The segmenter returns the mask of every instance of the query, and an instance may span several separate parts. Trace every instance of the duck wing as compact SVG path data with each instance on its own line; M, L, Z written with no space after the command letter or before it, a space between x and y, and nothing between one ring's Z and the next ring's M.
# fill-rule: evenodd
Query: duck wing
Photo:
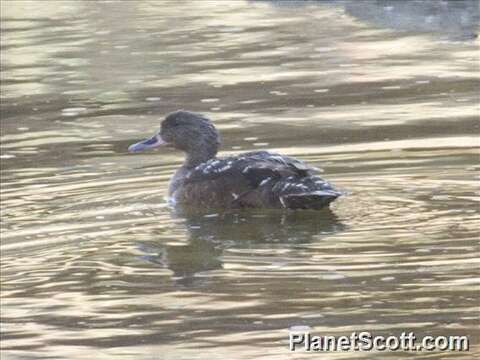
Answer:
M308 176L300 177L290 176L286 178L270 180L253 190L245 193L234 201L234 206L239 207L266 207L296 209L313 209L318 210L329 205L329 204L342 194L334 189L330 183L313 174Z
M247 207L302 208L319 208L326 205L340 195L325 181L315 175L319 170L306 164L300 160L267 151L257 151L219 159L213 159L196 167L186 178L183 184L184 197L198 200L197 202L206 206Z
M265 151L258 151L241 154L237 156L233 156L220 159L213 159L201 164L191 171L186 179L186 183L191 183L215 180L219 178L235 177L238 181L239 176L250 183L252 188L256 188L260 183L269 177L276 178L281 178L291 176L298 176L302 177L314 174L320 172L319 169L309 166L302 161L291 157Z

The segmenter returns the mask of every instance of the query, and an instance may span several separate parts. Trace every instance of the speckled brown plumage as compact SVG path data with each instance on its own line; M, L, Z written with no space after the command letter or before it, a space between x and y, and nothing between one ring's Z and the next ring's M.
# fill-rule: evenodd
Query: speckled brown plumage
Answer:
M172 179L168 194L177 205L198 208L259 208L320 209L327 206L341 194L326 181L317 176L318 170L294 158L266 151L250 152L224 158L216 158L219 142L218 134L211 121L201 115L185 111L178 111L168 115L162 124L160 132L148 140L132 145L129 150L138 151L147 148L162 145L171 146L185 152L187 156L184 164L176 173Z

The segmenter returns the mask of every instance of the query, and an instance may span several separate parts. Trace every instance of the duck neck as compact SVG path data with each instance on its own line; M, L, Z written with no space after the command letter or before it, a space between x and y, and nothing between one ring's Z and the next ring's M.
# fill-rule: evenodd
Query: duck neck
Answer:
M215 157L217 153L217 149L212 147L213 148L206 148L193 151L187 153L186 159L183 166L184 167L188 169L192 169L201 164Z

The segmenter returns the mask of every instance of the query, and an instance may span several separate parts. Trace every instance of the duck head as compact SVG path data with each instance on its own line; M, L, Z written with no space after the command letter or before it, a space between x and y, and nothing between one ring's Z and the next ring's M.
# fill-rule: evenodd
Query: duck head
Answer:
M167 115L161 124L160 129L151 137L131 145L128 148L129 152L137 152L163 146L172 147L186 153L187 157L186 164L190 167L195 166L216 156L220 142L219 139L219 134L209 119L200 114L182 110L178 110Z

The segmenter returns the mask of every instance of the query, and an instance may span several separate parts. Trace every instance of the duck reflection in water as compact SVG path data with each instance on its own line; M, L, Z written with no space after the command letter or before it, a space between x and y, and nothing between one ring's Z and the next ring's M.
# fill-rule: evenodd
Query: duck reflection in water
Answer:
M184 245L165 245L162 240L141 245L141 250L148 254L143 259L170 269L177 284L184 286L198 286L202 281L202 277L195 276L201 272L221 269L223 265L222 257L224 249L233 248L259 248L262 243L266 246L280 243L285 247L322 241L323 237L342 231L345 227L328 207L319 212L309 210L284 212L276 210L242 210L208 214L197 212L182 212L178 211L172 214L176 218L185 219L184 226L189 235L189 242Z

